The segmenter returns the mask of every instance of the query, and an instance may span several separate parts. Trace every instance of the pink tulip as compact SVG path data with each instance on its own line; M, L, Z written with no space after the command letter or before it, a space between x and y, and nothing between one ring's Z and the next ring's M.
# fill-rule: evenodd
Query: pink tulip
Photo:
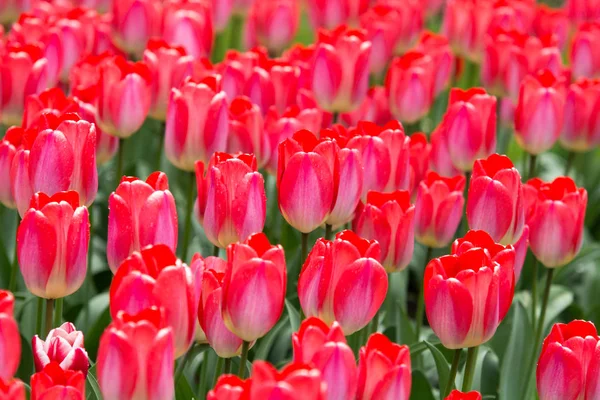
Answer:
M170 44L183 47L187 53L196 59L210 57L214 35L211 8L209 3L201 0L172 0L166 2L164 7L162 37Z
M5 400L26 400L25 391L25 387L22 381L15 379L4 380L0 377L0 396Z
M364 100L358 108L353 111L346 113L341 113L339 116L340 121L345 125L349 127L358 125L359 121L366 121L375 123L376 125L383 126L393 119L390 112L387 95L384 87L380 86L375 86L370 88Z
M541 37L549 35L553 35L557 38L558 46L559 48L564 49L569 34L570 26L570 21L564 8L553 8L540 2L536 7L535 17L533 23L533 31L536 36Z
M86 380L84 374L80 371L65 370L56 362L51 362L41 371L33 375L30 382L31 390L31 400L62 399L69 399L82 400L86 398L85 392L86 384Z
M453 49L457 54L472 60L477 60L480 56L484 37L490 23L493 5L493 2L488 2L484 0L447 0L443 14L444 16L441 33L446 36L449 40Z
M112 7L111 11L113 16L112 23L112 28L119 46L129 53L141 54L146 46L148 39L152 37L160 34L161 21L162 17L162 2L157 0L126 0L122 1L112 1Z
M300 17L297 0L255 0L249 11L248 18L246 22L245 32L246 48L250 48L260 45L264 46L271 52L278 55L294 39L300 21Z
M212 16L214 27L216 33L222 33L227 28L232 12L233 4L233 0L211 0L212 10Z
M600 43L600 22L584 23L578 26L572 37L570 52L570 58L574 77L579 78L583 77L592 78L600 77L600 58L595 50Z
M246 97L237 97L231 103L229 109L229 129L230 135L227 148L229 153L235 153L239 152L255 154L259 168L261 168L268 162L270 155L270 149L268 137L264 133L264 122L260 108Z
M7 130L5 135L0 142L0 201L6 208L16 208L16 203L13 194L10 172L14 157L22 142L21 128L13 127Z
M401 41L409 43L415 39L414 34L409 38L402 37L403 29L401 21L402 15L402 8L389 5L377 4L360 16L360 25L367 33L367 38L371 42L373 51L371 55L370 64L370 72L378 76L384 73L389 63Z
M36 372L42 371L46 366L52 362L57 362L63 370L69 370L82 371L85 376L88 372L89 364L88 355L84 347L84 337L82 331L77 331L74 325L70 322L66 322L59 327L51 330L47 336L45 341L41 339L36 334L32 340L32 347L34 354L34 360Z
M291 400L300 400L304 399L325 400L330 398L327 385L318 369L308 365L293 362L287 365L279 372L272 366L264 361L257 361L253 363L252 374L252 379L247 382L245 393L250 399L258 399L283 398Z
M14 316L14 297L10 291L0 290L0 355L2 362L0 365L0 384L2 380L7 381L16 374L21 358L21 341L18 326ZM0 398L2 394L2 390L0 390Z
M592 21L598 19L600 16L600 12L598 6L597 0L567 0L564 5L564 7L570 20L578 22L585 21Z
M600 79L588 79L582 78L571 84L568 88L565 101L563 125L561 135L559 140L562 146L572 151L581 152L588 151L600 144L600 120L598 116L600 104Z
M359 16L369 8L369 0L309 0L306 5L311 24L314 29L320 28L333 29L341 24L357 22Z
M431 58L434 66L434 86L433 95L437 96L449 85L451 76L454 72L455 61L456 61L448 40L445 36L428 31L424 31L419 38L415 46L415 50L427 55Z
M445 130L442 125L439 125L431 134L430 139L431 145L429 165L432 170L437 172L443 176L453 176L462 173L460 170L453 165L452 160L450 156L450 152L448 148L448 144L444 136Z
M429 169L431 148L431 144L427 142L427 138L425 134L421 133L415 133L410 136L409 155L410 177L409 179L410 183L409 187L411 195L413 199L420 184L425 178Z
M31 95L26 98L24 110L22 126L25 128L30 128L39 123L40 118L44 118L44 115L51 113L57 117L61 117L67 113L76 113L79 107L76 101L71 97L67 97L61 89L56 88L47 89L38 94Z

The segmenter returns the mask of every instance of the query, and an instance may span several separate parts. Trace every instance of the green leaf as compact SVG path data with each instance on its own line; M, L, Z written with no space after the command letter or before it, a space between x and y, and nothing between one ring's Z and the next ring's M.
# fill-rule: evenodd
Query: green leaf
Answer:
M25 382L29 382L30 378L34 371L33 355L30 343L21 333L20 337L21 343L21 360L16 376Z
M547 332L550 325L553 324L557 317L566 309L573 303L574 299L573 293L566 288L561 286L553 285L550 290L550 292L546 314L544 326L544 332Z
M410 400L435 400L432 390L431 386L425 375L419 370L412 370L412 384L410 396Z
M268 356L274 341L280 332L288 322L288 315L282 317L272 330L259 341L254 356L254 360L266 360Z
M527 311L521 302L517 300L513 306L513 313L512 328L509 340L501 366L499 393L500 400L512 400L521 398L523 389L527 375L527 366L532 352L533 340L533 336Z
M285 305L288 313L290 324L292 331L293 332L297 332L301 323L299 311L286 299L285 301Z
M179 378L175 384L175 400L188 400L196 398L194 392L185 376L185 374L181 374Z
M96 378L96 365L93 365L89 370L87 376L86 382L86 386L87 400L101 400L103 399L101 391L98 382Z
M449 378L450 368L448 362L444 356L439 349L438 349L432 344L426 341L423 341L431 353L433 357L435 365L437 370L440 387L445 386Z
M475 374L473 382L473 390L477 390L482 394L490 394L495 395L497 392L499 381L499 362L498 358L490 348L486 346L482 346L478 353L475 370Z

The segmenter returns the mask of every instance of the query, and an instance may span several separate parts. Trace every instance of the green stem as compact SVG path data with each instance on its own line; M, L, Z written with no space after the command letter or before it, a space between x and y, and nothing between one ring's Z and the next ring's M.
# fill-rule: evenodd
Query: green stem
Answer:
M18 248L17 243L15 243L14 256L10 273L10 278L9 283L8 290L14 293L16 288L17 278L17 270L19 269L18 254ZM20 222L20 218L18 212L17 215L17 219L18 219L17 228L17 230Z
M166 123L163 121L159 121L158 124L158 130L159 142L157 152L155 159L155 171L161 171L162 154L164 146L164 141L166 129Z
M192 219L194 199L195 179L195 172L188 172L189 181L188 182L188 190L186 208L184 235L182 245L181 258L183 261L187 260L188 251L191 231L192 223Z
M236 50L241 50L241 41L243 33L244 21L244 16L238 13L234 13L231 17L230 27L229 48Z
M301 233L301 267L306 260L308 253L308 244L309 234L307 233Z
M325 239L330 240L331 240L333 231L333 229L332 225L328 224L325 224Z
M116 168L115 185L115 189L117 188L120 182L123 175L124 154L125 140L126 139L120 138L119 139L119 144L117 156L117 164Z
M220 252L220 248L219 247L215 245L213 248L213 255L214 257L218 257Z
M214 387L220 375L222 374L224 362L224 358L220 357L218 357L217 363L216 367L212 386Z
M243 341L242 348L240 363L239 371L238 372L238 376L243 379L245 378L246 364L248 356L249 346L250 343L246 341Z
M574 160L576 156L576 153L573 151L569 151L567 158L567 160L565 166L564 176L568 176L571 169L573 165Z
M416 317L416 328L415 330L417 343L420 339L420 335L424 317L424 309L425 311L424 302L424 286L422 281L419 286L417 306ZM425 268L431 259L433 250L433 248L428 245L427 249L424 268Z
M380 308L373 318L369 326L369 331L366 338L365 343L372 334L377 333L379 325L380 317L381 312L382 312L381 308Z
M53 299L47 299L46 302L45 320L44 331L44 336L46 336L50 331L52 329L53 319L54 304L55 300Z
M204 354L201 366L199 382L199 386L198 390L199 398L204 398L206 386L206 381L208 368L209 360L210 349L207 349L204 353Z
M211 61L215 64L223 60L229 43L231 33L228 25L222 32L217 33L213 47L211 57Z
M40 297L38 297L37 302L37 309L36 332L39 336L43 336L42 327L43 329L44 313L44 299ZM44 339L46 338L41 338Z
M530 154L529 159L529 165L528 170L527 179L532 179L534 176L535 178L536 169L537 155L534 154Z
M337 124L339 120L339 112L335 111L334 111L332 115L332 125Z
M476 362L477 360L478 346L468 348L467 358L464 375L463 383L462 388L462 392L469 392L471 389L474 376Z
M453 359L451 366L451 368L446 386L443 393L442 398L446 398L454 386L456 377L458 370L462 349L455 349Z
M224 369L223 373L225 374L229 374L231 373L232 359L233 358L226 358L224 362Z
M58 327L62 325L63 308L64 298L57 298L55 302L54 321L54 327Z
M536 332L537 306L537 291L538 269L538 262L537 258L534 258L532 269L531 295L532 299L532 313L531 317L532 317L531 321L532 325L532 332Z
M417 120L417 121L410 123L403 123L403 127L406 134L407 135L411 135L413 134L421 131L421 120Z

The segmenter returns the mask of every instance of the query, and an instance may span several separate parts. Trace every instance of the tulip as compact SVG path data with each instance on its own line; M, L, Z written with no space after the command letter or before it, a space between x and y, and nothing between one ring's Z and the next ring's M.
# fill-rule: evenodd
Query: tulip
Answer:
M543 265L549 268L559 267L568 264L578 253L582 244L585 213L587 202L587 191L583 188L577 188L573 180L567 177L560 177L548 183L536 178L529 180L523 187L526 222L530 230L530 235L529 239L532 252Z
M522 82L515 114L515 136L517 143L529 153L536 155L549 150L559 137L562 129L566 90L564 79L557 78L550 72L546 70L535 76L528 76Z
M293 400L311 399L318 400L330 399L328 386L323 380L319 370L308 365L296 363L291 363L285 366L280 373L273 367L265 361L257 361L253 363L252 374L252 380L247 391L249 398L253 399L270 398L283 398Z
M91 205L95 198L98 187L98 179L95 159L96 131L94 125L81 119L75 114L66 114L58 119L51 114L45 117L44 122L37 126L26 130L21 130L23 145L15 154L11 168L11 189L20 215L23 217L30 206L30 201L33 194L37 192L43 192L50 196L61 191L73 190L78 193L79 205Z
M79 107L77 113L83 119L94 125L96 129L96 162L97 166L102 166L112 159L119 147L119 138L107 134L99 128L96 122L96 113L97 111L96 106L85 102L78 98L74 98Z
M422 133L416 133L410 136L409 152L410 182L409 187L411 195L414 196L420 184L426 177L429 168L431 148L431 144L427 142L427 137Z
M173 335L171 327L165 327L164 321L160 311L156 308L150 308L132 316L121 311L104 332L100 340L97 363L98 382L105 400L130 399L169 400L173 398Z
M26 400L25 391L25 387L22 381L16 379L4 380L0 377L0 397L5 400Z
M84 347L84 337L82 331L77 331L74 325L70 322L66 322L61 326L50 331L45 341L41 339L36 334L32 340L32 347L34 354L34 361L36 372L40 372L48 365L52 362L58 363L63 370L71 370L83 372L84 376L87 375L89 364L88 355Z
M221 76L223 89L226 93L229 101L233 101L237 96L247 95L259 106L266 104L272 105L274 94L274 87L268 76L269 75L262 61L267 58L264 48L257 48L243 53L233 50L227 52L223 61L216 65L216 70ZM246 84L250 81L247 87L254 88L255 93L246 93ZM263 108L263 113L267 110Z
M570 22L565 9L557 8L553 8L545 4L539 3L536 7L536 11L533 23L533 31L536 36L541 37L550 35L554 35L557 40L559 48L563 49L567 41L569 34L570 26Z
M447 246L453 238L462 218L463 209L465 200L463 194L466 181L463 175L458 175L451 178L445 178L430 170L425 179L419 184L415 204L415 234L417 242L432 248L439 248Z
M10 172L14 157L22 142L21 128L13 127L7 130L5 135L0 142L0 203L9 208L16 208L16 203L12 191L12 186Z
M487 158L475 161L469 188L467 206L467 220L471 229L487 231L495 241L505 244L515 243L522 235L524 223L524 209L521 176L509 158L502 155L494 154Z
M465 91L454 87L450 92L448 108L440 126L440 134L444 139L449 152L450 158L454 167L462 171L470 171L475 160L479 158L485 158L494 152L496 145L496 98L487 94L483 88L472 88Z
M567 92L565 101L563 126L560 138L561 145L571 151L580 152L584 152L592 149L600 144L600 121L597 116L600 105L600 80L596 79L592 80L583 78L570 85Z
M234 400L240 400L248 393L251 380L244 381L237 376L228 374L224 374L219 377L213 389L208 392L207 396L207 400L219 400L223 399Z
M382 264L388 272L396 272L405 269L412 258L414 247L415 206L410 203L410 194L406 191L397 191L390 193L384 193L372 191L367 194L366 204L359 204L353 224L353 228L360 236L377 241L381 246L381 256Z
M170 44L184 47L186 52L196 59L210 57L214 34L211 7L207 2L196 0L174 0L165 2L163 18L162 37Z
M441 93L449 85L451 76L454 72L455 58L448 40L445 36L428 31L424 31L419 38L414 49L417 51L427 55L431 58L434 68L434 84L433 93L434 97Z
M371 57L370 71L377 76L379 76L384 73L390 60L401 41L410 43L414 38L414 33L410 32L412 37L407 38L402 36L404 29L402 17L410 13L402 13L402 8L383 4L376 4L360 16L360 25L367 33L367 37L372 44L373 51Z
M251 342L265 335L278 321L283 309L286 287L286 266L283 248L279 245L271 245L264 234L260 233L252 235L243 242L230 245L227 249L227 267L223 281L222 313L225 325L231 332L247 342Z
M399 345L390 341L384 334L375 333L369 337L365 346L361 347L359 353L359 368L358 399L362 400L379 399L389 399L408 400L411 392L411 361L409 348L405 345Z
M80 399L82 400L86 398L85 391L85 375L80 371L65 370L56 362L51 362L40 371L31 377L31 400L42 400L55 398L58 399Z
M17 251L20 269L28 290L38 297L49 299L56 299L70 295L80 288L85 278L87 266L87 255L90 236L90 226L87 207L79 206L79 195L74 191L59 192L51 196L38 192L32 197L29 210L25 213L17 231Z
M214 28L216 33L220 33L224 32L228 25L232 12L233 4L233 0L211 0L212 10L212 17Z
M155 0L126 0L122 1L112 1L112 29L119 45L122 48L127 52L140 55L143 51L149 38L160 34L160 30L162 15L162 10L161 1Z
M380 86L372 86L369 90L363 102L358 108L351 112L339 114L340 121L345 125L349 127L358 125L359 121L366 121L375 123L376 125L383 126L393 119L390 112L387 95L384 87Z
M3 380L9 380L17 371L20 362L21 352L21 341L17 323L13 316L14 312L14 297L10 291L0 290L0 357L3 361L0 365L0 383ZM1 385L0 385L0 394L2 394Z
M351 30L343 25L332 31L320 31L315 50L312 78L312 90L319 105L325 110L331 112L348 112L357 108L363 101L368 91L369 67L369 62L371 51L371 43L366 39L365 32L361 30Z
M32 128L44 114L53 113L56 117L60 117L67 113L76 113L79 107L76 101L71 97L67 97L60 88L50 88L38 94L31 95L26 98L22 124L24 128Z
M483 39L487 30L491 18L493 2L489 2L478 0L448 0L445 6L443 24L442 22L441 33L448 38L455 53L464 57L470 60L477 60L480 56Z
M293 359L295 362L308 364L312 361L317 353L322 350L323 346L329 342L336 342L347 343L341 327L338 322L332 322L331 327L317 317L311 317L302 321L299 330L292 334Z
M338 233L334 241L319 239L309 254L302 268L298 282L298 293L302 309L307 317L317 316L327 324L337 321L347 336L367 325L375 315L382 304L387 292L388 282L385 270L378 261L381 253L379 245L376 241L363 239L349 230Z
M43 49L37 45L29 44L21 46L15 43L7 44L0 58L0 107L2 122L5 126L17 125L21 124L25 100L29 95L42 92L48 85L49 81L48 70L48 61L44 55Z
M426 267L424 279L424 295L427 318L432 329L447 349L455 349L478 346L488 341L494 334L498 326L509 310L513 298L515 283L514 267L515 253L511 244L505 247L494 242L484 231L471 231L462 239L455 241L451 255L433 259Z
M144 62L133 63L120 56L115 56L101 63L99 67L100 75L98 86L98 123L101 129L107 133L123 139L128 138L140 129L150 109L151 101L151 75L148 67Z
M580 320L575 320L566 324L560 323L555 324L544 341L538 362L536 374L537 380L537 388L540 400L577 399L596 399L600 389L599 373L600 363L600 339L595 325L591 322Z
M155 172L148 177L146 181L133 177L123 177L118 187L109 197L108 237L107 242L107 256L110 269L115 273L121 263L135 251L139 251L148 245L165 244L174 252L177 247L178 225L177 211L174 198L169 189L167 176L161 172Z
M239 154L234 156L224 153L215 153L211 159L205 177L204 170L204 164L200 160L196 164L196 177L198 192L197 206L205 233L209 241L218 247L225 248L230 244L246 240L252 234L263 231L266 215L266 197L263 176L257 170L256 158L251 154Z
M235 153L239 152L255 154L259 168L263 167L269 159L269 155L270 148L268 139L264 132L264 121L259 107L251 102L249 98L245 97L237 97L231 102L229 110L229 125L230 139L227 147L229 153Z
M284 113L288 108L296 106L303 106L298 99L301 81L300 79L301 73L301 69L285 59L276 59L270 61L268 60L263 63L269 74L269 78L272 83L274 91L274 102L273 104L280 113ZM247 94L252 98L255 96L256 92L252 85L247 85L246 90ZM270 110L270 107L266 109L260 107L264 115L267 115ZM302 107L302 109L312 108L319 109L314 106L312 107ZM318 114L322 114L321 109Z
M369 0L310 0L306 2L307 10L311 24L314 29L320 28L333 29L341 24L355 22L361 14L369 9Z
M251 6L246 24L244 38L246 41L246 48L251 48L260 45L264 46L273 54L278 54L287 47L289 43L293 40L296 34L300 20L298 5L296 0L255 0Z
M430 139L431 145L429 165L432 170L437 172L443 176L452 176L463 173L453 165L448 146L448 144L444 136L445 131L444 126L440 125L431 133Z
M564 7L570 20L578 22L585 21L592 21L598 19L600 16L600 12L598 8L597 2L593 0L567 0L564 5Z
M570 58L572 67L572 71L575 78L587 77L589 78L596 77L600 77L600 59L595 50L600 43L600 23L596 22L582 23L573 34L570 51Z
M472 391L467 393L460 392L459 390L452 390L450 394L444 399L447 400L482 400L482 397L480 393L476 391Z

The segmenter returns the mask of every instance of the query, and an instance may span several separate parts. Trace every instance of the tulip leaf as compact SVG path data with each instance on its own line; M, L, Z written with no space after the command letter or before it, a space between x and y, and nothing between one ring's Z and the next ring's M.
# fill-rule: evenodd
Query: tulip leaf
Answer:
M513 305L513 310L512 327L507 347L501 365L501 369L499 391L499 400L510 400L522 398L522 392L527 376L527 368L532 351L533 341L533 335L527 311L520 301L516 300Z
M299 328L301 321L300 315L298 311L296 309L290 302L290 301L286 299L285 301L285 305L288 313L290 324L292 332L297 332Z
M450 367L448 362L440 350L438 349L432 344L426 341L423 341L431 353L432 354L437 371L438 375L438 379L440 386L445 386L449 378Z
M473 390L479 391L482 395L487 394L495 395L496 394L499 382L499 362L498 358L491 349L483 345L478 353L475 371Z
M412 382L411 387L410 400L435 400L432 390L431 386L425 375L419 370L412 370Z
M279 334L282 329L289 323L288 320L289 317L286 315L280 319L278 323L257 343L258 345L254 354L254 360L266 360L272 347L275 340Z
M195 395L188 381L185 376L185 374L180 374L179 378L175 384L175 400L187 400L194 399Z
M101 400L103 399L101 391L98 382L96 378L96 364L89 369L86 380L86 391L87 395L86 400Z

